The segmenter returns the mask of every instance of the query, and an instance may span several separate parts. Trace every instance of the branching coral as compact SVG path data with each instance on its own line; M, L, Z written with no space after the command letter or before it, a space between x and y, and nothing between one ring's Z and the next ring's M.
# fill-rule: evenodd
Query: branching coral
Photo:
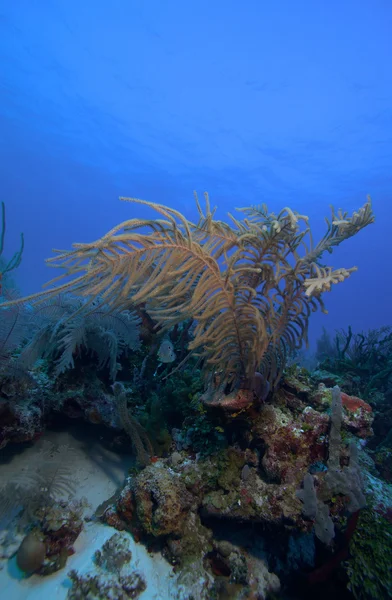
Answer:
M22 232L21 234L21 242L19 250L15 252L11 259L7 262L3 262L2 256L4 248L5 235L6 231L6 218L5 205L3 201L1 204L1 217L0 246L0 296L3 292L2 288L4 276L8 273L16 269L20 265L24 248L24 237Z
M22 375L17 367L11 363L10 358L12 352L18 345L26 333L26 313L21 306L16 305L7 310L0 312L0 371L3 376L5 372L7 376ZM1 205L0 251L0 296L12 297L8 290L7 294L4 288L6 283L11 283L7 279L10 272L16 269L21 263L24 246L24 236L21 232L21 242L19 250L15 252L11 259L7 262L3 256L6 228L6 214L4 201Z
M300 347L306 341L309 315L320 306L324 311L321 295L334 284L346 278L353 269L332 270L318 264L321 255L355 234L374 220L370 198L361 209L350 217L340 211L327 221L327 232L318 244L314 244L307 218L285 207L279 214L269 213L265 205L241 209L247 216L242 221L229 214L232 225L214 219L215 209L211 210L208 195L205 193L206 207L204 212L196 196L199 220L193 224L179 212L165 206L132 198L121 198L126 201L146 205L155 211L160 218L145 220L135 218L119 224L97 241L85 244L77 243L69 252L56 251L57 256L48 260L49 265L65 269L65 273L49 282L56 287L24 299L36 302L66 291L86 297L86 306L92 309L95 298L99 295L102 303L118 310L144 304L146 310L164 331L190 317L195 323L189 350L202 359L205 375L219 371L221 384L248 389L259 370L272 383L279 379L289 352ZM69 280L65 283L57 285L64 276Z
M28 343L24 347L16 362L16 366L23 370L31 369L35 362L42 357L56 357L54 375L58 376L68 369L74 367L74 355L84 349L94 355L98 359L97 369L109 367L110 378L114 381L117 374L119 357L128 350L136 350L140 347L139 334L139 327L140 319L134 314L129 311L109 311L107 306L100 307L99 298L96 302L94 312L86 315L83 311L83 300L67 295L59 295L41 304L39 308L32 312L29 324L33 335Z
M317 358L320 362L320 368L344 377L350 387L351 392L367 399L377 400L382 398L382 394L387 393L392 380L392 327L388 326L355 333L349 325L347 330L337 330L333 341L325 330L322 337L318 342Z
M116 382L112 387L119 419L122 426L130 438L136 454L136 461L138 465L145 466L148 464L153 454L153 448L146 432L137 420L130 413L127 406L127 398L125 388L120 382Z

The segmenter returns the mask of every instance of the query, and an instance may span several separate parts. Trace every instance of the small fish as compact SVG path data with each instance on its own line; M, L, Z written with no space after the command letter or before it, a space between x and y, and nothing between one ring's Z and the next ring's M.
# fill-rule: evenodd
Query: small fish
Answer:
M157 354L159 361L163 363L169 363L173 362L176 358L176 354L174 350L174 347L172 343L168 338L162 341Z

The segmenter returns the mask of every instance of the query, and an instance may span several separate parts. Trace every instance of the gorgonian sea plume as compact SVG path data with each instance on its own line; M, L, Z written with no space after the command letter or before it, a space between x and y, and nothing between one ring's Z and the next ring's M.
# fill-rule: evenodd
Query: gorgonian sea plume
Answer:
M325 234L319 242L314 243L307 217L285 207L277 214L268 211L266 204L238 209L243 218L229 214L229 222L215 220L216 208L212 209L206 193L204 210L195 195L199 218L194 224L177 210L155 203L132 198L121 198L127 202L145 205L155 211L157 218L149 219L134 218L119 224L101 238L91 243L75 243L70 251L56 251L56 256L47 260L48 264L65 271L48 284L51 288L22 300L37 303L61 292L70 292L84 297L83 310L94 311L94 301L99 296L100 306L105 305L114 310L128 309L141 304L163 331L186 319L194 319L193 337L189 345L189 351L202 359L204 374L209 382L212 374L219 374L219 389L250 389L256 372L273 384L278 381L289 353L301 347L306 340L310 313L319 307L325 311L321 295L335 284L346 279L357 267L335 269L320 263L321 256L374 221L370 197L361 209L348 216L346 212L332 210Z

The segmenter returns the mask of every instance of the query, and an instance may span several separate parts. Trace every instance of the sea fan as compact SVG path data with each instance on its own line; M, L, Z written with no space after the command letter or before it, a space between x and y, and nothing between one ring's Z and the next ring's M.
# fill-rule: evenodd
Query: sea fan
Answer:
M116 379L118 360L122 353L128 350L137 350L140 344L139 337L139 327L140 319L133 313L127 310L110 312L106 306L100 306L99 301L95 301L95 312L84 311L85 304L83 300L70 295L64 294L48 300L36 309L32 315L32 324L35 328L35 335L22 351L18 362L25 369L31 368L40 357L56 356L54 375L59 375L68 369L74 367L74 356L83 347L97 357L99 370L108 365L112 381Z
M79 476L75 465L76 461L74 450L68 445L56 446L50 442L45 441L33 460L14 476L12 481L3 485L0 489L0 521L4 525L15 512L23 509L24 517L30 520L34 518L35 511L39 508L52 506L54 502L71 497L75 494L79 480Z
M241 209L247 216L241 221L229 214L233 226L215 219L206 193L206 208L204 213L198 201L199 221L193 224L178 211L165 206L132 198L122 200L148 206L156 212L159 218L149 220L131 219L115 227L100 239L91 243L76 243L71 251L56 251L56 257L47 260L52 266L65 269L65 273L51 282L57 287L26 298L37 303L62 292L70 292L86 297L85 309L95 312L107 305L111 311L121 311L129 307L144 304L147 312L164 331L187 319L195 320L194 336L188 349L203 361L205 375L209 379L214 372L218 372L220 381L235 387L250 386L256 372L261 370L272 384L279 380L289 351L299 349L306 340L310 313L320 307L324 310L322 294L349 275L353 269L333 270L317 264L322 255L360 231L374 220L370 198L352 217L340 211L327 220L327 232L318 244L314 244L307 218L286 207L277 214L269 213L265 205ZM57 286L60 277L67 277L67 282ZM97 296L102 300L99 307L94 306Z

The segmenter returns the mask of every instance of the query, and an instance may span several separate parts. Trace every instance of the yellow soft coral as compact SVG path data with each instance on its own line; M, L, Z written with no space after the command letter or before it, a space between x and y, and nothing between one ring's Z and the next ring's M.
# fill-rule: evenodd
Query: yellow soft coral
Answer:
M56 256L47 261L50 265L65 271L51 282L56 287L23 299L33 303L65 291L88 298L82 309L94 310L95 297L100 296L100 306L105 304L116 310L142 304L163 330L186 319L193 318L195 325L189 350L202 359L205 373L220 372L223 382L240 387L248 386L259 369L271 382L278 379L289 352L300 347L306 339L310 313L323 304L321 294L349 275L356 268L335 270L317 265L321 255L355 234L374 220L370 199L351 217L340 211L337 216L332 209L332 221L327 220L327 232L318 244L314 245L307 218L286 207L279 214L269 213L265 205L240 209L247 216L242 220L229 215L233 225L214 219L215 209L211 210L208 194L204 212L196 196L199 220L194 224L178 211L162 205L131 198L121 198L127 202L146 205L157 213L157 218L148 220L136 218L121 223L95 242L74 244L71 251L56 251ZM57 285L62 278L68 279L65 283Z

